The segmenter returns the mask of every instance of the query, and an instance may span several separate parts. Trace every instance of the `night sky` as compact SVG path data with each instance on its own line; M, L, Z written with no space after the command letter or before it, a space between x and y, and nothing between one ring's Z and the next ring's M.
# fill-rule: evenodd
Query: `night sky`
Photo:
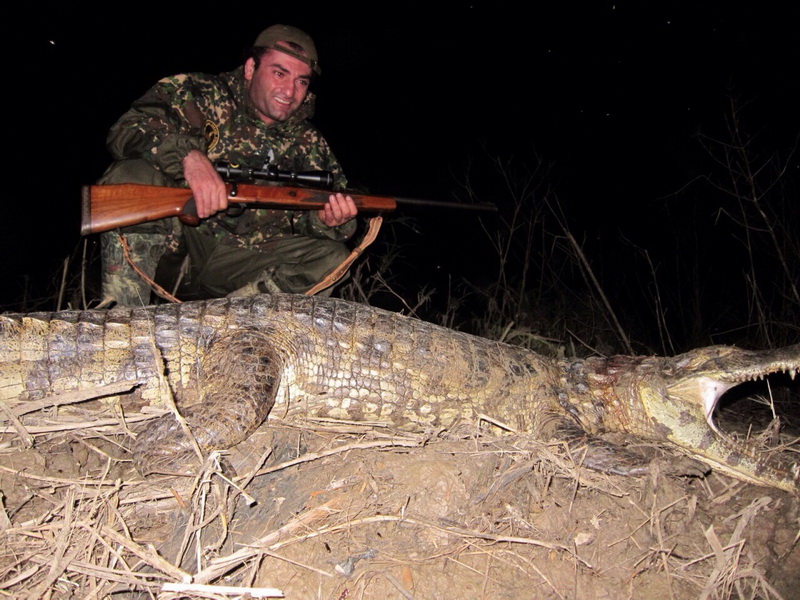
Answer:
M16 131L10 151L24 161L5 160L13 175L2 244L6 255L2 305L17 303L27 284L31 295L47 293L45 283L79 244L79 187L96 179L108 163L103 139L116 118L159 77L186 71L222 72L238 66L242 51L264 27L280 21L306 29L316 40L324 76L314 84L318 97L315 123L327 137L353 185L377 193L449 199L459 198L459 182L470 167L477 178L490 159L510 161L519 169L547 168L546 182L581 239L596 240L613 232L639 247L671 236L664 228L663 210L682 212L681 194L703 197L702 179L714 168L701 139L725 140L734 100L743 126L759 148L785 161L797 144L800 130L799 24L788 9L734 8L727 3L621 2L537 3L523 11L501 2L381 3L381 8L364 11L326 3L324 8L273 9L270 3L221 3L215 12L185 14L171 3L143 5L132 15L68 8L37 5L13 34L14 99L23 115L6 114L8 131ZM462 218L434 211L417 227L430 262L453 262L452 251L429 244L433 236L447 241L448 247L476 245L450 233L468 230ZM796 151L787 164L786 176L798 181L800 160ZM481 201L501 201L502 191L483 186ZM701 203L691 208L707 217L720 207Z

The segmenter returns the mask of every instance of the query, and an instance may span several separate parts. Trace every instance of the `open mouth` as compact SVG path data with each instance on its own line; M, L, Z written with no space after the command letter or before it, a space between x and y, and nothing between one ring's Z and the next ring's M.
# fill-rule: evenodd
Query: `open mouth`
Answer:
M800 357L800 346L791 346L773 351L748 351L733 347L713 347L690 352L676 357L671 367L674 371L668 375L671 382L668 386L669 394L675 398L701 405L706 422L713 431L720 432L715 420L723 411L729 415L733 409L749 405L771 408L771 420L780 415L778 404L786 415L785 421L800 424ZM736 423L741 430L742 420Z
M785 442L797 442L800 438L800 380L797 376L798 369L788 369L760 375L756 378L733 384L725 383L726 389L714 396L710 393L704 397L704 409L709 426L716 431L722 430L732 437L749 440L764 433L768 434L774 444Z
M723 352L696 367L697 374L675 374L675 382L667 387L669 395L682 408L676 414L674 443L684 447L711 466L739 479L764 484L794 492L797 488L800 465L800 379L797 375L800 370L796 347L775 353L785 359L763 360L765 353ZM710 430L704 434L691 425L691 413L700 410ZM755 366L742 366L747 362ZM688 428L681 432L683 424Z

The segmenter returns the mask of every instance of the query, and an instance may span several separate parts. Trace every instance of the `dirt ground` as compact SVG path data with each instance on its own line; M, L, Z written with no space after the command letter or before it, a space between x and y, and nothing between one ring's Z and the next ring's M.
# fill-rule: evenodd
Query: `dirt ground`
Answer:
M0 598L227 598L217 586L212 592L162 591L165 582L181 583L191 574L195 584L248 587L255 598L267 588L293 599L398 598L498 599L503 598L590 599L646 598L651 599L794 598L800 583L800 500L783 491L746 484L714 473L703 478L666 475L683 458L671 450L650 445L633 447L654 457L652 475L640 479L603 475L580 468L580 449L482 430L470 423L451 431L411 436L382 428L339 423L270 421L248 440L226 454L223 473L236 474L237 491L211 470L195 481L171 479L144 482L131 467L126 428L144 414L128 414L124 425L112 404L99 411L94 402L26 416L26 435L6 427L0 448L1 536Z
M0 402L0 598L92 599L284 597L296 600L396 599L719 600L792 600L800 595L800 496L742 482L714 472L703 477L674 475L686 458L672 449L628 439L629 448L652 455L652 471L647 477L629 478L593 472L581 467L582 449L498 432L486 424L466 423L455 429L410 435L375 426L314 421L270 421L244 443L226 453L222 474L213 463L198 479L142 480L131 466L130 429L154 414L108 402L91 401L59 406L46 404L18 418ZM779 437L762 410L754 423L750 408L728 414L724 428L745 437L764 430L764 452L800 452L800 377L787 396L794 409ZM537 309L537 321L562 323L560 301ZM519 327L533 345L548 329ZM495 319L504 328L497 337L510 341L508 320ZM588 312L586 329L592 333L597 318ZM575 336L605 345L592 334Z

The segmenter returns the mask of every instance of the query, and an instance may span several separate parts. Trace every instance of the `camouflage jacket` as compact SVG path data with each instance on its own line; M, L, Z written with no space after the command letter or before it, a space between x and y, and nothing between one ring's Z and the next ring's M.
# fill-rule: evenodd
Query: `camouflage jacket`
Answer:
M309 93L300 109L287 121L269 126L260 120L247 94L242 66L234 71L217 75L193 73L173 76L162 79L132 106L113 126L107 138L108 147L114 159L143 158L178 184L185 187L181 160L192 150L201 150L213 161L221 160L249 167L261 167L269 160L280 169L297 170L331 170L334 174L337 189L345 189L346 181L339 164L324 138L308 120L314 112L314 95ZM318 219L315 211L283 211L250 209L237 218L219 214L203 222L200 230L227 245L254 249L277 238L296 235L344 241L352 235L356 227L355 219L337 228L329 228Z

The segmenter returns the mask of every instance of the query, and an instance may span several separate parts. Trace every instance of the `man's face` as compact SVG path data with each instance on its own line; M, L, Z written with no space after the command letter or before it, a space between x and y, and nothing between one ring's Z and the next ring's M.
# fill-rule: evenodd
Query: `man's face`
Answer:
M245 63L244 74L249 95L262 121L268 124L284 121L296 112L306 97L311 79L311 67L302 61L274 49L270 49L261 56L259 66L256 68L254 59L250 58Z

